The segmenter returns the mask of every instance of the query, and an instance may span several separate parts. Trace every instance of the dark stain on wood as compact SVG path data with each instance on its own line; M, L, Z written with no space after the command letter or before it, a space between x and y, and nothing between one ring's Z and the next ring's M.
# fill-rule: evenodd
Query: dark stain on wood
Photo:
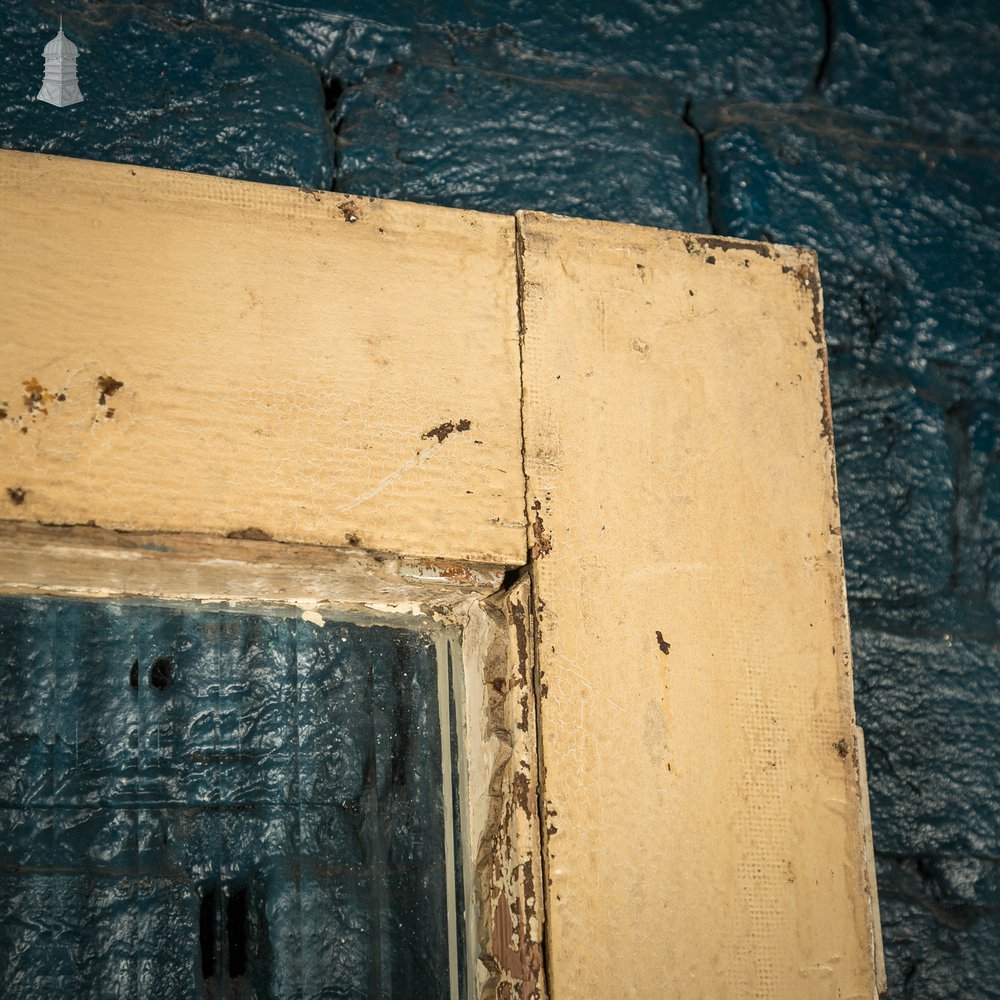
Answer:
M118 390L123 387L124 383L109 375L105 374L98 377L96 381L97 388L99 392L99 405L104 406L109 398L117 393Z
M21 382L24 389L23 399L24 405L29 413L41 413L46 416L48 412L46 404L54 398L51 393L40 384L36 378L31 378Z
M457 421L447 421L427 431L421 435L422 439L436 438L438 443L442 443L445 439L453 433L459 433L468 431L471 427L471 422L467 419L461 419Z
M249 527L244 529L229 532L226 536L229 539L240 540L269 541L273 540L270 534L257 527Z
M695 244L706 250L741 250L754 253L765 258L769 258L773 255L769 244L729 238L724 238L708 235L693 235L688 238ZM693 246L685 240L687 250L691 254Z
M530 555L533 560L540 559L549 553L552 548L551 537L545 532L543 519L540 513L542 503L536 499L531 508L535 515L531 523L532 533L535 539L530 548Z

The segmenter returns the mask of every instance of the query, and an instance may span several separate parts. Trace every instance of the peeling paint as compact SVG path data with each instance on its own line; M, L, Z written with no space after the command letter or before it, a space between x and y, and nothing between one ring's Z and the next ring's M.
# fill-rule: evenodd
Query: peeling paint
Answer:
M496 567L450 560L414 560L402 560L400 567L401 576L432 582L451 584L491 592L496 591L503 584L503 572Z
M493 749L487 789L488 807L475 859L476 893L480 916L479 939L480 979L478 997L538 1000L545 997L543 950L544 908L534 875L541 861L536 721L533 688L531 618L528 612L529 580L524 576L505 594L496 595L480 605L491 625L481 666L485 709L487 745Z
M99 393L98 404L104 406L109 398L115 395L119 389L123 387L124 383L107 374L99 376L96 380L96 384Z
M366 602L365 607L377 612L396 615L404 615L423 616L425 613L423 608L419 603L415 602L383 603L385 602Z
M467 431L472 427L471 422L467 419L461 419L457 421L446 421L422 434L422 439L436 438L439 444L443 441L454 432L463 432Z
M770 244L709 235L692 235L690 239L692 243L706 250L718 250L725 251L738 250L751 252L764 258L771 258L773 248ZM685 240L686 249L689 253L693 252L692 245Z
M338 207L342 214L345 221L349 223L354 223L358 221L360 217L360 211L356 203L352 199L339 203Z
M549 553L552 548L551 536L544 531L544 523L540 512L542 503L536 499L533 503L531 509L535 515L531 522L531 528L534 540L530 547L530 555L532 560L540 559Z
M47 405L53 401L55 397L52 393L40 384L36 378L31 378L21 382L24 389L23 400L25 409L30 413L40 413L44 415L48 414Z

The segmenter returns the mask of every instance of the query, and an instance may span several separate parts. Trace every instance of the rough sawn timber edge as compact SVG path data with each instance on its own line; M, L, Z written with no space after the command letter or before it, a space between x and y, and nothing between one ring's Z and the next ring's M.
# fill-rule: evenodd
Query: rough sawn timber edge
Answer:
M870 998L883 988L870 834L854 720L850 646L820 288L815 254L795 249L519 212L518 227L525 463L537 653L548 988L554 999L627 994L644 998Z

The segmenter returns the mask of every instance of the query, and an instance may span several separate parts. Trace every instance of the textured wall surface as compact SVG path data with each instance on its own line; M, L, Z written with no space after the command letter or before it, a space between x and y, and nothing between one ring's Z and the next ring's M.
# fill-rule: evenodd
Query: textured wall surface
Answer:
M1000 339L995 291L1000 133L1000 27L992 0L868 0L608 3L588 9L562 2L437 3L196 0L62 3L67 32L80 47L81 104L60 110L31 100L41 83L41 48L51 35L57 8L44 0L10 0L0 18L0 145L504 212L528 208L811 246L818 250L823 277L860 723L866 729L888 969L893 997L936 999L1000 995L1000 797L996 751L1000 729Z

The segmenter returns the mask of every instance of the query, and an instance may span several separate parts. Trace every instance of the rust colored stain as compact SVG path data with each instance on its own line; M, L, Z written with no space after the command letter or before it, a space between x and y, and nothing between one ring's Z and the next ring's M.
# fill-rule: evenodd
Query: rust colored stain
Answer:
M125 384L109 375L105 374L98 377L96 381L97 388L99 392L99 405L104 406L109 398L115 394Z
M436 438L439 443L443 442L450 434L457 432L465 432L472 428L471 422L467 419L461 419L457 421L447 421L429 430L421 435L422 439Z
M10 500L14 505L19 506L25 502L27 491L21 487L7 487L7 494Z

